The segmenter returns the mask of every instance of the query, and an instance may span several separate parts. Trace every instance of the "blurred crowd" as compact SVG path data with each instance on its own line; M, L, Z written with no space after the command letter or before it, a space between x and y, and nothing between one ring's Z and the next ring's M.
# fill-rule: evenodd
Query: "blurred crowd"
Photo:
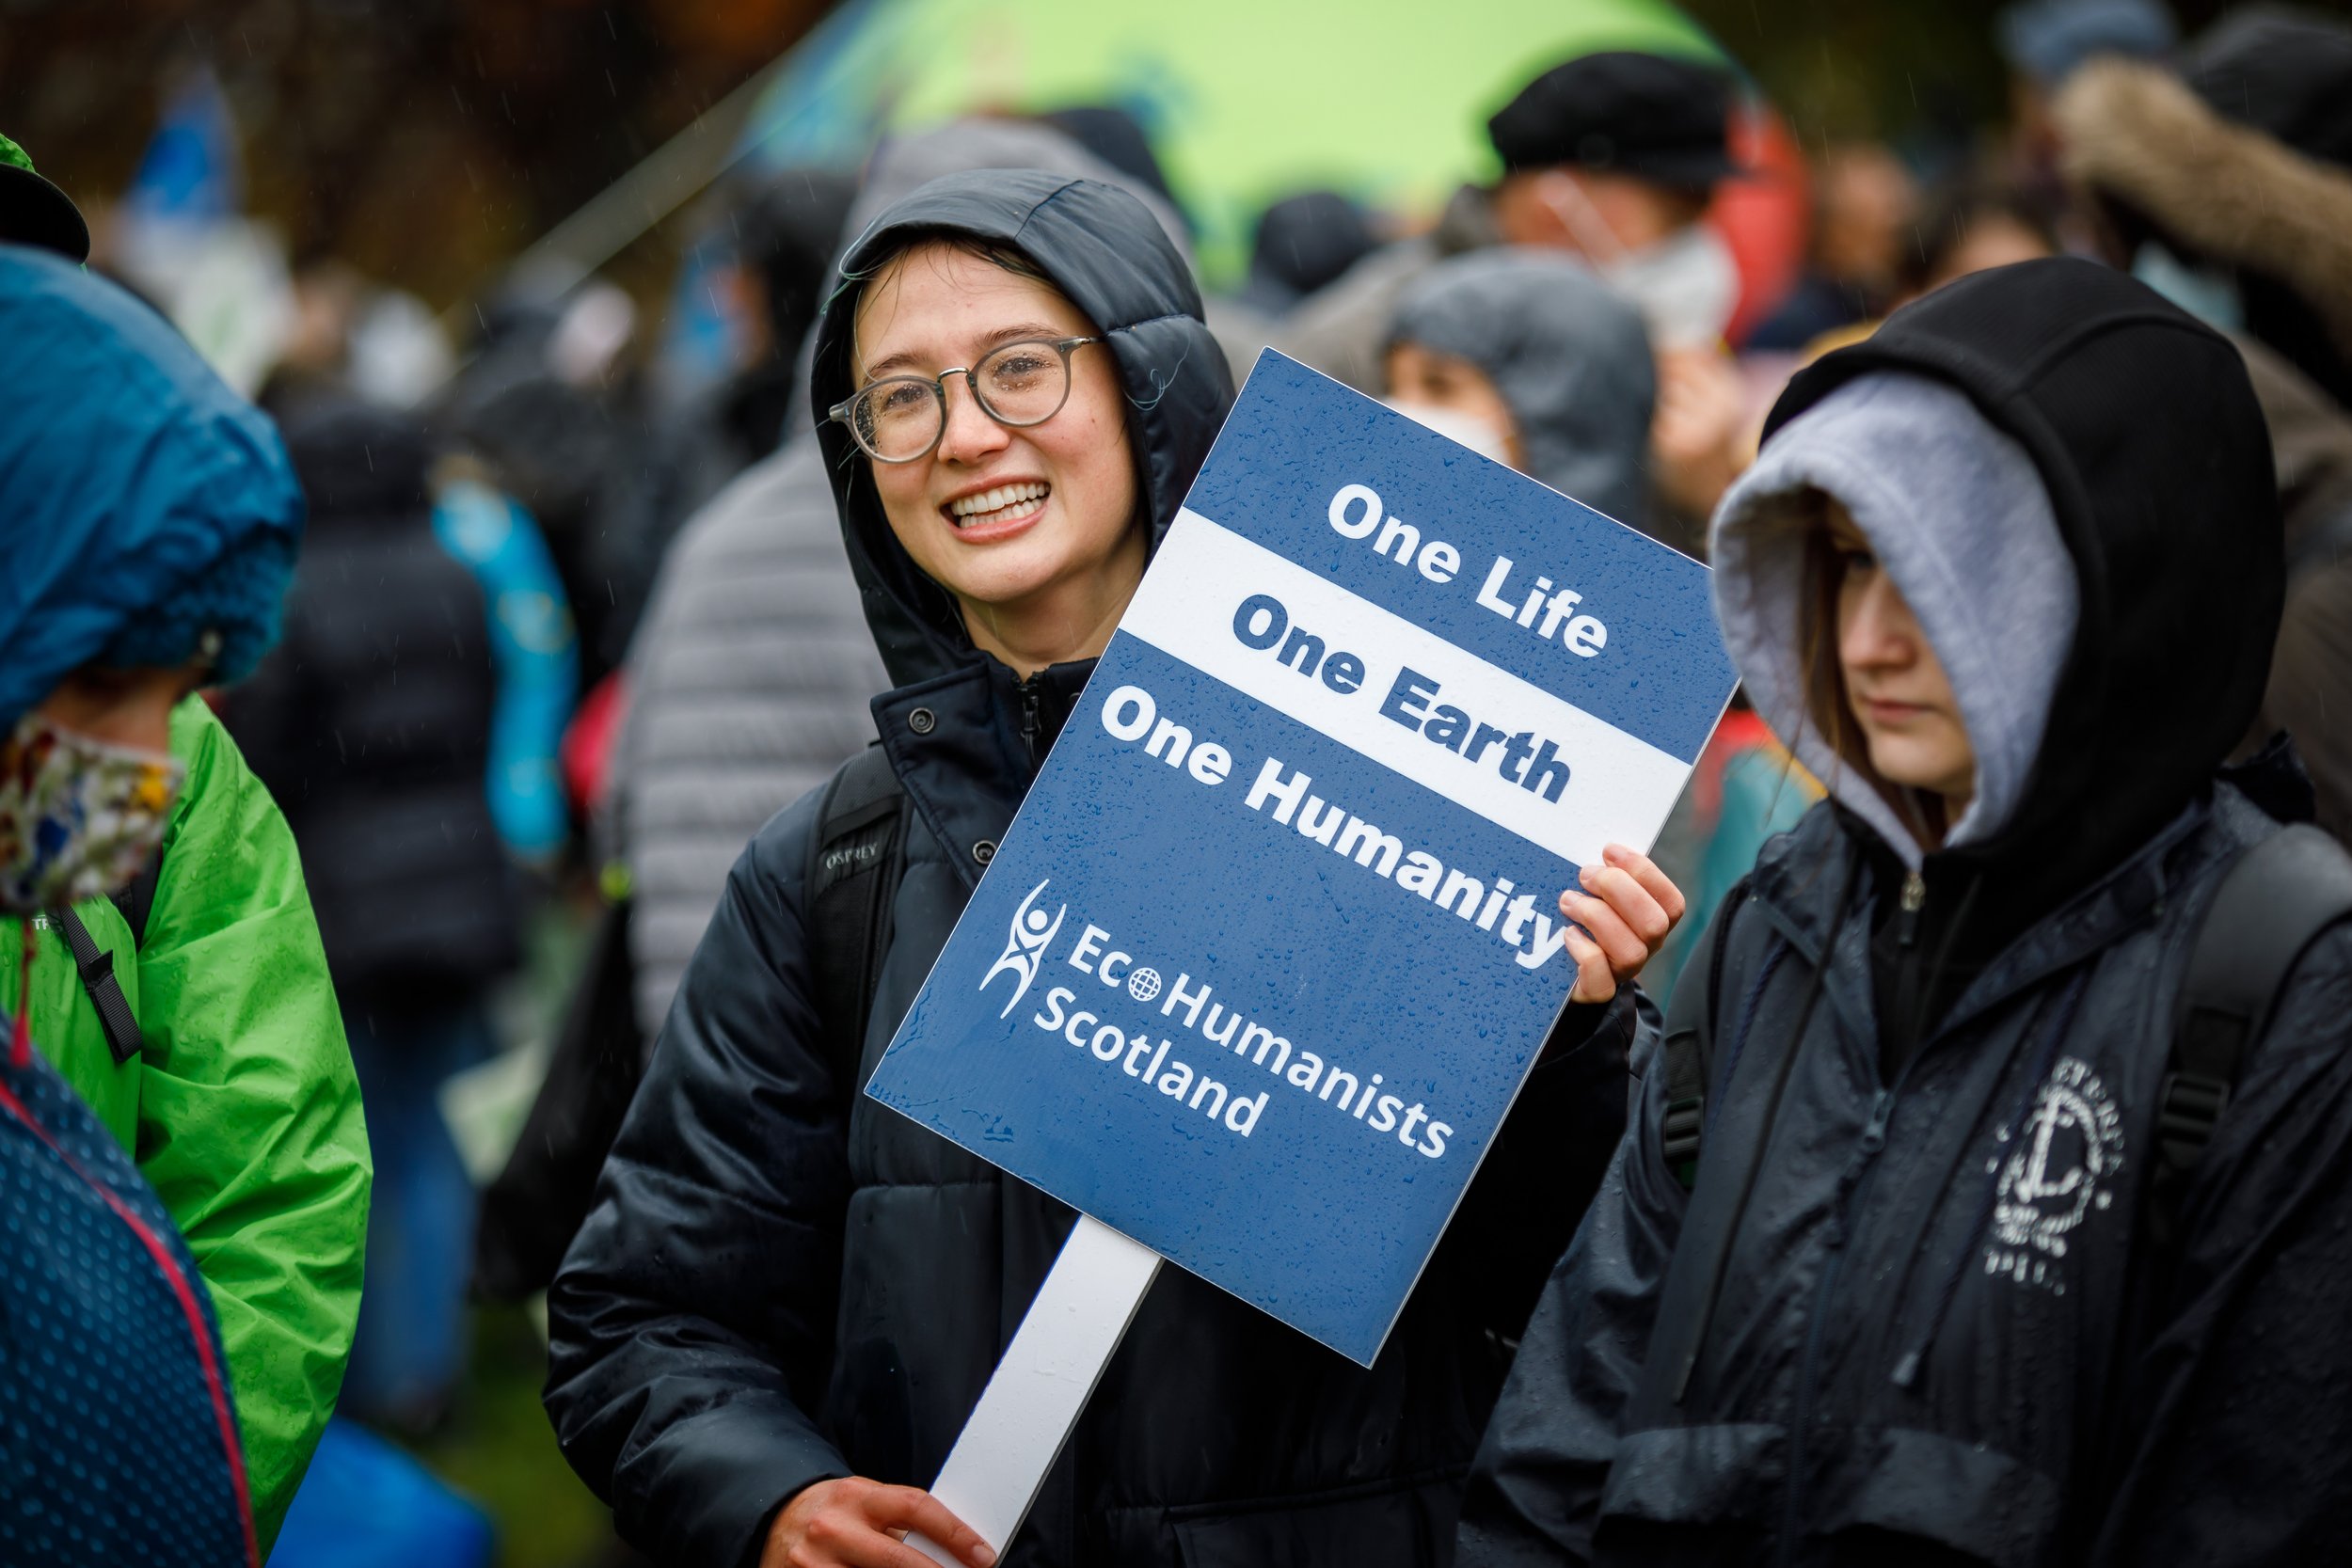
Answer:
M906 646L875 645L873 578L854 577L811 369L845 249L931 181L978 170L1031 169L1127 192L1187 261L1194 236L1143 124L1109 103L967 119L887 136L858 165L727 173L693 208L691 276L720 348L689 363L665 322L611 279L518 269L448 314L328 255L290 265L265 234L171 182L224 107L199 82L171 106L145 183L85 212L37 172L44 149L0 141L0 517L20 566L0 609L0 720L11 724L0 848L38 841L45 790L83 789L72 846L10 867L2 990L19 1027L7 1096L141 1238L111 1248L84 1213L43 1242L60 1276L165 1271L189 1323L111 1283L85 1322L21 1279L0 1286L0 1315L72 1339L87 1388L1 1356L8 1409L55 1433L103 1402L105 1435L50 1446L10 1482L0 1561L77 1561L91 1489L138 1491L126 1426L176 1452L187 1494L152 1505L199 1561L489 1563L498 1547L488 1519L393 1446L426 1442L464 1407L476 1304L541 1300L596 1200L597 1176L744 846L874 738L876 695L905 680ZM2038 258L2080 257L2133 277L2233 344L2265 418L2283 531L2284 609L2241 762L2282 731L2300 758L2279 786L2340 840L2352 832L2352 25L2258 6L2183 39L2159 0L2019 0L1998 22L2011 88L2008 123L1965 145L1797 144L1735 62L1626 50L1581 55L1520 82L1486 122L1495 162L1432 213L1389 212L1344 189L1299 189L1263 207L1245 274L1205 296L1205 324L1237 384L1270 347L1691 556L1757 456L1791 377L1962 278ZM1653 857L1690 907L1641 972L1661 1008L1722 903L1832 786L1743 696L1710 740ZM0 1174L22 1215L70 1210L22 1160ZM191 1339L188 1377L123 1344ZM2185 660L2228 631L2193 622L2166 629ZM115 838L76 862L97 815Z

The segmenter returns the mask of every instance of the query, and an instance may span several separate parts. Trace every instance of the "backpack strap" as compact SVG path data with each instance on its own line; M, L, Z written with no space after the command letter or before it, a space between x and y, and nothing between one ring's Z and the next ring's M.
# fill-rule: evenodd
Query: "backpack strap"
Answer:
M143 1047L142 1032L115 974L113 954L98 945L77 914L69 907L54 912L51 922L62 932L72 956L81 983L93 1003L117 1066L122 1066L139 1054Z
M1746 897L1748 882L1743 877L1719 904L1710 939L1700 945L1677 981L1665 1020L1661 1053L1666 1097L1661 1127L1661 1153L1677 1180L1686 1191L1693 1189L1706 1117L1707 1092L1712 1076L1713 995L1732 924L1731 913Z
M898 882L904 839L904 795L885 752L874 742L836 770L820 801L818 830L810 841L805 904L818 1016L825 1031L826 1053L848 1101L854 1099L881 956L887 943L890 896Z
M110 896L130 928L135 948L142 947L158 889L164 853L160 849L149 857L139 876L124 888Z
M2176 1234L2178 1204L2234 1089L2242 1055L2266 1027L2286 977L2305 950L2328 927L2352 913L2352 856L2315 825L2298 824L2284 829L2240 853L2225 872L2198 924L2177 1000L2168 1072L2161 1085L2156 1124L2157 1152L2148 1223L2161 1242Z

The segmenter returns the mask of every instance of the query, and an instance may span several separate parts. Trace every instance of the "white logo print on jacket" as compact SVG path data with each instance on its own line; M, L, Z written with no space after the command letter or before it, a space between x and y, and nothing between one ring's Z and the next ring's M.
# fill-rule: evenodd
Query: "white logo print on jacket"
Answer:
M2068 1253L2069 1236L2093 1213L2106 1211L2113 1202L2115 1182L2125 1164L2120 1114L2110 1094L2084 1062L2070 1056L2058 1060L2021 1130L2001 1129L1997 1141L2015 1146L1988 1163L1987 1173L1999 1169L1992 1232L1984 1256L1984 1272L2065 1294L2065 1284L2059 1265Z

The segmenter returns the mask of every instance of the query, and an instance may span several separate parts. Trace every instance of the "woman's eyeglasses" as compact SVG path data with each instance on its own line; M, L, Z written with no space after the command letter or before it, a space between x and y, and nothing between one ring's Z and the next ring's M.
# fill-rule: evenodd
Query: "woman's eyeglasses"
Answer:
M995 421L1009 428L1033 427L1052 418L1066 403L1072 385L1070 359L1074 349L1104 341L1099 337L1082 336L1055 340L1018 341L997 347L971 367L947 369L931 377L909 374L877 379L828 412L831 420L846 424L860 448L880 463L908 463L929 455L944 436L946 414L946 380L961 374L979 407Z

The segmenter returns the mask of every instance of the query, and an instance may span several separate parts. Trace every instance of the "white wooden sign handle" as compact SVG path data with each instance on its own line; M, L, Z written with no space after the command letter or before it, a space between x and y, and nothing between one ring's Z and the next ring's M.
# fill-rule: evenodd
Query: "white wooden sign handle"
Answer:
M1011 1540L1162 1262L1160 1255L1082 1214L1043 1283L930 1491L1000 1555ZM946 1548L912 1533L906 1543L943 1565L960 1562Z

